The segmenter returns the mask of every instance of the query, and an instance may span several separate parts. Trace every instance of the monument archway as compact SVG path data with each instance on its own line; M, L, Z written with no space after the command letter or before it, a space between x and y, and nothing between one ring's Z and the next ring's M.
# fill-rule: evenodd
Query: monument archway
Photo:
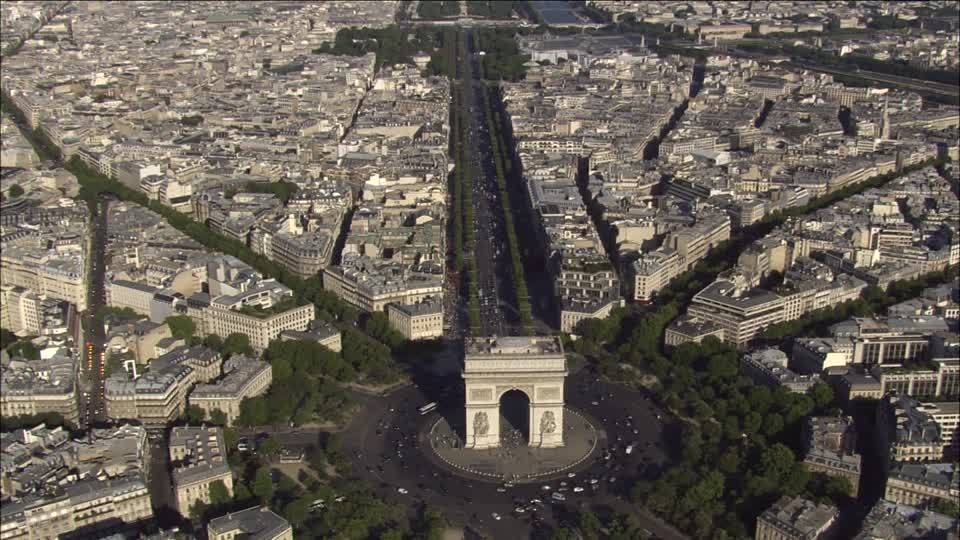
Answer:
M501 442L508 430L516 430L520 435L523 441L528 443L530 439L529 433L530 423L530 399L524 391L517 389L512 389L505 392L500 396L499 403L499 410L501 422L501 428L500 432Z
M567 372L562 344L558 337L518 337L503 337L471 338L465 340L465 354L463 376L465 384L465 447L479 449L499 447L501 442L501 399L508 394L508 401L514 399L515 391L522 393L529 401L526 423L527 443L531 446L546 448L563 446L564 383Z

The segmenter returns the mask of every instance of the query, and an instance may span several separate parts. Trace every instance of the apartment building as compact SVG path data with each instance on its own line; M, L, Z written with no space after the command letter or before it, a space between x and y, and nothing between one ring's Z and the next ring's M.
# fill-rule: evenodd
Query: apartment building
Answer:
M232 512L212 520L207 524L207 539L212 540L233 540L237 538L246 538L260 540L294 540L293 531L289 522L266 507L254 507L236 512Z
M162 290L149 284L125 280L113 280L106 283L106 302L108 306L119 308L128 308L139 314L147 316L151 316L151 308L155 294Z
M960 396L960 359L934 359L912 368L875 366L873 372L880 381L883 393L892 392L918 397L955 397Z
M771 292L760 289L745 290L728 281L718 280L695 295L688 309L688 315L704 320L712 321L723 329L725 341L738 347L743 347L767 327L782 321L784 316L784 303L781 297Z
M696 215L696 220L691 226L676 228L668 233L659 249L641 255L629 268L633 278L633 296L635 300L643 302L650 301L656 292L666 287L673 278L692 268L716 246L730 237L731 221L727 215L713 210L705 210Z
M769 348L752 351L741 359L741 369L743 373L759 384L773 387L782 386L795 393L806 393L815 384L821 380L818 375L800 374L795 372L788 368L788 359L786 354L777 349Z
M53 412L62 415L67 422L77 426L79 419L78 389L76 379L76 361L72 358L56 356L50 359L25 362L12 362L0 370L0 385L4 390L0 394L0 416L9 417Z
M889 471L884 498L894 503L920 507L926 507L938 499L960 505L960 467L955 463L898 463Z
M387 304L387 313L391 327L401 333L405 339L414 341L419 340L440 338L443 334L443 306L441 302L434 300L429 300L415 304L409 305Z
M223 483L229 495L233 495L233 479L231 470L226 461L227 450L224 444L222 429L218 427L175 427L171 430L169 444L169 454L173 469L173 486L176 499L176 509L185 517L189 517L191 507L199 501L210 504L210 485L218 481Z
M19 335L40 335L43 326L44 316L44 297L30 290L16 286L2 286L0 290L0 326Z
M941 436L945 446L945 455L947 458L956 459L960 450L960 430L957 429L960 424L960 402L953 400L951 401L925 402L920 406L923 411L931 416L936 423L940 426Z
M871 365L901 365L905 362L924 360L928 355L931 335L948 332L948 327L944 319L937 317L892 317L856 318L831 326L831 334L836 338L849 338L853 343L852 357L849 363Z
M112 377L105 380L105 412L108 417L115 420L126 419L139 419L145 426L158 427L165 426L180 417L185 409L186 395L194 381L194 369L187 365L178 365L169 369L160 371L150 371L142 375L135 381Z
M929 539L940 538L945 539L956 538L958 521L955 517L947 516L928 510L923 510L915 507L902 505L882 499L877 502L864 519L860 533L855 536L853 540L902 539Z
M636 302L648 302L652 300L656 292L667 287L672 279L681 273L681 259L679 253L674 249L667 247L642 255L635 261L631 262L631 272L633 276L633 297Z
M384 311L387 305L391 303L402 305L416 304L432 297L442 298L443 284L442 274L423 273L407 270L393 263L382 263L362 256L339 266L331 266L324 269L323 285L325 289L331 292L350 304L363 310L371 312Z
M892 462L938 461L942 459L945 446L939 425L917 400L909 396L888 394L881 401L877 409L876 430L876 443L878 448L888 450L885 454L885 468L890 467Z
M75 304L79 312L86 309L87 295L87 283L81 255L53 255L25 249L21 246L5 246L0 256L0 270L3 274L3 285L22 287L43 295Z
M575 332L579 323L586 319L601 319L609 316L613 309L623 305L623 300L618 296L610 294L603 297L579 297L565 298L561 297L560 326L561 331L571 333Z
M162 427L175 420L185 411L187 395L196 383L207 382L219 376L223 360L219 353L202 346L178 347L153 360L148 371L135 380L127 379L125 373L112 376L105 381L105 393L106 415L112 419L137 419L147 426Z
M88 537L92 535L108 533L121 525L127 525L149 520L153 517L149 491L142 477L137 474L103 481L95 480L86 480L66 486L60 494L50 497L28 497L16 502L4 503L0 509L0 538L7 540L51 539L79 531Z
M247 314L237 310L230 300L221 297L213 299L208 307L202 311L202 327L207 334L215 334L225 338L231 334L238 333L249 336L252 348L258 353L266 349L270 342L278 337L285 330L305 330L315 315L314 306L310 304L293 307L282 312L273 314L266 312Z
M853 419L848 416L822 416L808 418L804 426L803 440L804 444L804 454L803 463L810 472L818 472L831 476L847 478L853 490L850 495L856 498L859 486L861 473L861 456L855 453L857 433Z
M308 329L304 331L286 330L280 333L280 340L304 340L313 341L322 345L334 352L341 352L342 348L342 333L338 329L328 322L317 319L310 322Z
M249 398L261 395L267 391L272 381L272 368L270 364L259 360L240 355L234 355L223 364L224 376L211 384L200 384L194 387L189 396L189 404L202 408L209 418L215 409L221 411L226 415L226 427L230 426L240 413L240 405L243 399Z
M664 334L664 343L666 347L675 347L689 342L696 343L700 343L708 337L712 336L723 342L724 337L724 329L711 321L698 319L687 315L683 315L670 323L667 327Z
M783 496L773 505L762 513L758 518L755 537L756 540L817 540L829 537L830 529L839 514L837 508L830 505L815 503L809 500L798 497Z

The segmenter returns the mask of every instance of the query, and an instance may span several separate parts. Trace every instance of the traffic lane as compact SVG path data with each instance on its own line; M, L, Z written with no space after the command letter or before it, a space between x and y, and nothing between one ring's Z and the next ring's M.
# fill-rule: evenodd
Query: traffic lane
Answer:
M382 416L368 415L369 420L363 427L362 445L354 451L353 458L361 460L361 466L354 470L360 477L373 481L381 494L403 502L420 501L442 509L446 515L466 524L472 524L497 538L509 538L522 522L511 523L514 519L510 515L514 507L512 501L496 491L497 485L464 479L439 468L425 456L417 446L416 439L421 422L429 420L418 414L415 407L426 399L418 389L411 387L390 396L389 405L381 408ZM402 443L402 458L397 457L397 443ZM502 516L500 522L492 518L494 511ZM408 490L408 495L398 494L399 487Z
M495 537L509 537L520 530L527 531L533 518L530 512L514 514L518 497L525 504L532 499L545 499L551 491L544 491L541 484L520 484L504 491L499 483L463 478L439 467L421 452L424 442L415 439L423 422L430 421L429 417L425 419L414 410L409 399L417 393L411 392L410 396L397 396L399 402L393 413L372 423L375 428L373 438L366 443L366 465L362 472L379 485L382 493L398 496L397 490L401 488L407 491L401 498L422 501L443 508L446 514L465 523L477 522L486 529L499 532ZM586 487L586 477L581 474L575 479L559 479L547 483L559 488L559 482L581 483ZM539 511L539 517L549 523L553 521L552 510L548 505ZM569 501L584 500L596 493L575 494L571 490L567 493ZM500 521L492 517L494 513L500 516ZM605 485L600 492L607 490Z

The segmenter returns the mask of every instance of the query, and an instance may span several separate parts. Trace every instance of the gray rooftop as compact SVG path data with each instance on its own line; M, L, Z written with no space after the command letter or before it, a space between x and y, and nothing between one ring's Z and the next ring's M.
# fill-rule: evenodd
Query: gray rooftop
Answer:
M500 337L468 338L465 342L466 355L563 355L563 348L559 337L504 336Z
M209 536L219 535L234 531L238 532L234 538L242 538L250 540L265 539L272 539L281 532L290 527L289 523L283 518L265 507L254 507L221 516L210 521L207 527Z

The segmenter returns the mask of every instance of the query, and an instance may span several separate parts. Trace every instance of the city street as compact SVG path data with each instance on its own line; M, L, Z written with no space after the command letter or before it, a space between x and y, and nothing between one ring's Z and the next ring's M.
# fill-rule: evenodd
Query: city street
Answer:
M516 311L508 302L513 288L511 263L507 247L507 239L490 146L490 134L487 129L481 93L482 85L476 60L470 52L470 39L465 32L464 51L470 57L464 64L464 92L469 113L466 118L468 139L465 147L469 149L466 158L472 163L468 170L479 171L479 176L472 179L473 190L470 195L474 209L475 222L468 225L475 237L475 259L477 267L478 290L480 305L481 335L505 335L510 324L517 321Z
M92 229L88 273L88 299L86 312L82 314L83 340L82 366L81 370L83 391L80 404L81 422L86 425L95 424L106 420L104 406L104 344L105 338L103 325L96 323L95 314L105 303L105 270L106 226L109 202L105 196L98 201L98 215L91 220Z

